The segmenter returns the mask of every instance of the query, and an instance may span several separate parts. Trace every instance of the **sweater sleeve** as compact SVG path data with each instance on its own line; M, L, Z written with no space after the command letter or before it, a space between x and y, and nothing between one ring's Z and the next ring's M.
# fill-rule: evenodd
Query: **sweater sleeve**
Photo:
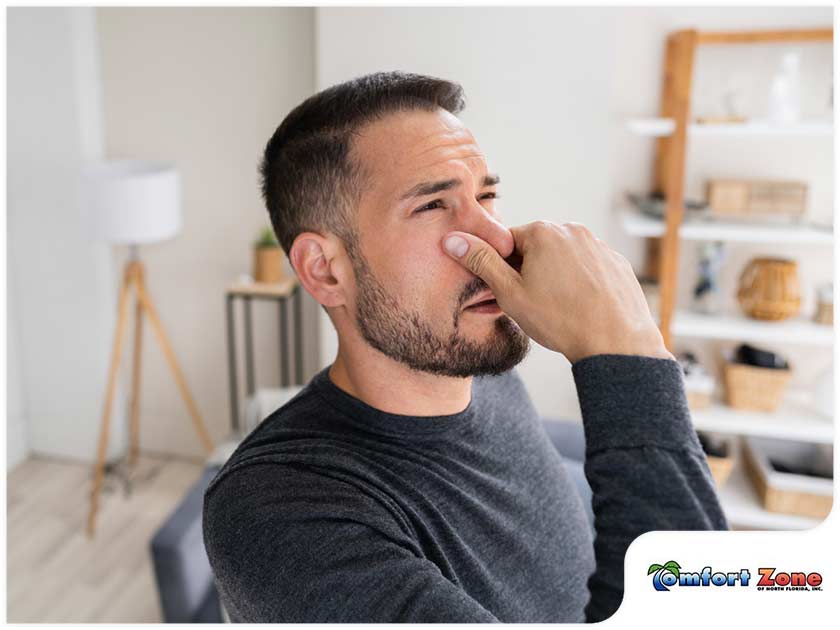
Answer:
M590 599L586 607L587 622L605 620L617 610L623 597L624 560L627 549L634 539L646 532L658 530L729 530L706 458L691 420L686 398L681 366L674 360L638 355L598 354L579 360L571 366L582 414L586 442L585 474L593 492L592 506L595 517L595 548L596 568L588 581Z
M237 467L208 488L204 498L203 531L205 546L223 604L234 622L316 622L500 622L497 618L441 573L436 564L424 557L401 519L378 498L346 480L293 465L263 462Z

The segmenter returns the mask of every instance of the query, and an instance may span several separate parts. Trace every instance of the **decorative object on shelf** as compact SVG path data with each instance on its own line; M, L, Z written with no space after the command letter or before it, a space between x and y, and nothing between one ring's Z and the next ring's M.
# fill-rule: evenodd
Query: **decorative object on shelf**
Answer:
M736 442L731 437L725 438L716 437L707 433L698 431L697 435L707 459L708 464L714 480L718 488L722 488L728 479L733 468L735 458L734 454Z
M693 410L705 409L710 406L715 383L713 378L691 352L678 353L676 357L682 368L684 378L685 392L689 408Z
M286 279L283 269L283 259L284 253L277 240L272 228L266 227L261 231L259 239L254 244L254 279L260 283L279 283Z
M734 358L725 357L723 370L725 401L728 406L739 409L774 412L782 401L791 376L792 370L786 360L771 352L763 351L742 343L736 350Z
M735 351L735 361L742 364L775 369L785 369L790 368L787 360L775 353L757 348L748 344L740 344Z
M773 257L758 257L750 260L740 274L737 293L738 303L745 314L755 319L776 321L786 319L797 314L800 308L800 292L798 274L798 266L795 260Z
M743 451L746 470L763 502L765 509L769 511L824 519L831 510L833 489L833 446L827 445L748 436L743 439Z
M699 116L695 117L695 122L699 124L742 124L747 122L747 117L738 113L741 109L736 102L739 95L740 86L737 80L733 75L729 75L726 79L722 96L722 115Z
M633 193L627 193L627 199L644 214L657 218L664 218L665 214L666 204L664 195L660 192L655 192L649 195L641 195ZM709 214L709 204L705 201L690 200L686 199L684 202L685 220L689 220L693 218L705 216Z
M724 243L719 241L702 243L700 247L701 253L699 261L698 279L693 290L693 298L692 309L696 312L711 315L718 314L720 310L720 301L719 274L723 264L724 256Z
M815 323L833 326L833 287L831 283L827 283L817 288L817 306L814 318Z
M804 217L807 209L807 183L799 181L744 179L721 179L716 178L706 181L706 196L712 217L747 220L798 222Z
M786 124L796 123L800 118L800 82L799 77L800 55L799 51L793 50L788 50L782 56L779 72L772 77L768 101L767 119L773 123Z

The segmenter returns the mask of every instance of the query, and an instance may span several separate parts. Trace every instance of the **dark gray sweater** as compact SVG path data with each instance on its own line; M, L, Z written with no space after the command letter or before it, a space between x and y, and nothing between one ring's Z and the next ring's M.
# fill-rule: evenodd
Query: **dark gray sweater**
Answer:
M692 427L679 364L674 360L632 355L601 354L585 358L572 365L586 436L585 474L593 492L596 534L594 542L581 500L515 369L498 376L473 378L471 403L461 413L421 418L381 412L335 386L324 367L297 396L269 416L246 437L207 488L204 503L204 541L224 606L234 622L597 622L613 614L622 600L624 555L629 544L642 533L654 530L728 529L705 457Z

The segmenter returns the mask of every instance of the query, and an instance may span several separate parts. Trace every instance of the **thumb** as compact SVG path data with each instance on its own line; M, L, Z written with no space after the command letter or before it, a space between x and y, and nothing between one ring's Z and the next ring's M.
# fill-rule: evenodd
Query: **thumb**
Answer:
M498 299L500 293L504 294L512 288L519 276L516 270L507 263L501 256L498 251L485 241L473 235L461 232L450 232L444 237L443 244L444 250L452 257L457 260L466 268L486 282Z

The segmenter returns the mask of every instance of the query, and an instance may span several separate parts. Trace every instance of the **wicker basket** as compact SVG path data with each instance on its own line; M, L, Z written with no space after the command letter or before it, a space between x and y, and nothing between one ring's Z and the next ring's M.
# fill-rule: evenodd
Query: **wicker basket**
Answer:
M737 436L714 437L704 431L698 431L697 433L705 454L711 474L715 483L718 488L722 488L729 477L735 463L738 440ZM710 446L714 445L713 451L719 452L722 445L724 454L712 454L708 452Z
M734 456L721 457L711 456L707 455L707 461L715 483L718 488L722 488L728 479L732 470L734 463Z
M743 270L740 276L737 297L740 307L750 317L763 320L782 320L797 314L800 308L800 293L796 261L780 258L763 257L752 259Z
M726 361L724 365L724 387L726 404L731 407L740 409L765 411L770 412L775 411L781 402L787 387L791 374L791 369L782 369L766 368Z
M767 511L817 518L825 518L831 510L833 499L833 480L812 478L801 475L775 472L769 461L766 446L767 442L748 437L744 442L742 452L746 470ZM809 453L803 450L800 457L808 457Z
M688 406L690 410L700 410L709 408L711 405L711 401L712 397L710 393L705 391L696 391L686 390L686 397Z
M735 460L735 442L731 441L727 443L727 455L722 457L718 456L706 455L709 467L716 485L719 489L723 487L731 474Z

